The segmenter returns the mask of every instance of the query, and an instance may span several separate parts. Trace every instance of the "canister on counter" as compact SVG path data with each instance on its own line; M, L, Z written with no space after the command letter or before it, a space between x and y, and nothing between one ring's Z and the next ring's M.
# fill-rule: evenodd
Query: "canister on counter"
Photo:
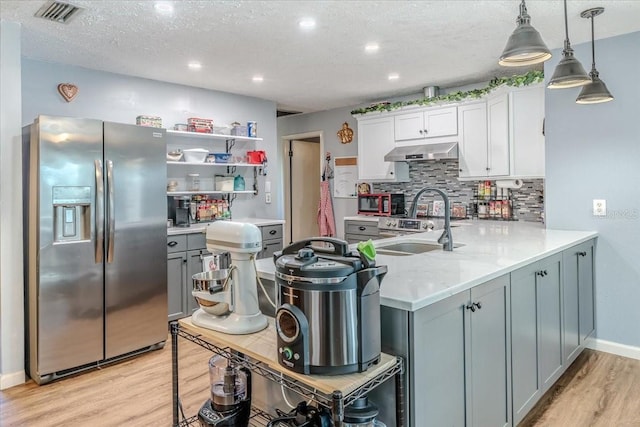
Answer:
M257 137L257 122L253 121L248 121L247 124L247 136L250 137Z

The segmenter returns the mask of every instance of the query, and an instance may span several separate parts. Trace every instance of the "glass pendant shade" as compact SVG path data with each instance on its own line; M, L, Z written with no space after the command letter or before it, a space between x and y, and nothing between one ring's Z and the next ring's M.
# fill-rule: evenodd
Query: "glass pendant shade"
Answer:
M567 88L585 85L592 81L587 74L580 62L574 56L574 52L570 44L568 32L567 7L567 1L564 0L565 37L564 48L562 53L563 57L556 67L547 87L551 89Z
M586 10L581 13L581 17L591 19L592 59L592 68L589 74L591 80L588 84L584 85L579 95L576 100L576 103L581 104L593 104L607 102L614 99L604 83L599 77L599 73L596 69L595 62L594 24L594 17L603 13L605 8L599 7L590 9Z
M612 101L614 98L608 90L604 82L600 80L598 72L596 70L592 70L590 74L591 76L591 82L586 85L585 84L576 100L576 103L581 104L592 104Z
M530 65L546 61L551 58L551 53L545 44L537 30L530 25L530 17L527 13L525 2L523 0L520 6L520 14L517 20L517 27L509 38L498 63L503 66L521 66Z

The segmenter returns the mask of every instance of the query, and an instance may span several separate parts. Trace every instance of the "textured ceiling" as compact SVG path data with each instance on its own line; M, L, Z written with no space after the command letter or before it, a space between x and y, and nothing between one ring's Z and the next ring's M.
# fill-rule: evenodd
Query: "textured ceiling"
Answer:
M0 5L0 19L22 23L22 50L26 57L252 96L276 101L280 109L307 112L361 104L419 92L426 86L435 85L445 88L526 71L521 68L507 69L497 66L497 59L515 26L519 0L372 1L172 1L174 12L166 16L155 12L154 1L70 1L85 9L65 25L33 17L45 0L2 1ZM606 12L595 20L596 39L640 30L640 0L574 0L568 1L570 40L574 44L590 40L590 22L579 17L581 10L603 5ZM561 0L528 0L527 5L533 24L550 48L561 47L564 39L563 4ZM316 28L303 32L297 23L307 16L316 19ZM364 47L367 42L377 42L381 48L374 54L365 54ZM189 61L200 61L203 67L196 72L187 68ZM263 83L251 82L254 75L264 76ZM399 80L388 81L389 73L399 73ZM587 70L592 58L579 58Z

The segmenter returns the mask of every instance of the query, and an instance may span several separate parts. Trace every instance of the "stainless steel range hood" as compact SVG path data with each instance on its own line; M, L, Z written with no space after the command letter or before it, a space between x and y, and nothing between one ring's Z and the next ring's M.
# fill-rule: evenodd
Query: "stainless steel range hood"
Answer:
M435 160L458 159L458 150L456 142L450 142L448 143L440 143L426 144L411 146L396 147L384 156L384 161L418 161Z

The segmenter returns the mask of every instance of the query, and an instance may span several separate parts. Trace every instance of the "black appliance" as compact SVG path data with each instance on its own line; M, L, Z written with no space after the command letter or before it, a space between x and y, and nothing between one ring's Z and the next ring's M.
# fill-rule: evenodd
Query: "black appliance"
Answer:
M190 211L190 201L191 201L189 196L185 196L183 197L172 197L173 200L169 202L169 217L173 220L174 226L179 227L190 227L190 221L189 217Z
M347 242L338 239L317 237L294 243L274 255L276 282L278 286L278 308L276 312L277 343L279 355L278 360L281 365L295 372L306 374L337 375L364 371L379 361L381 348L380 327L380 284L387 271L387 266L377 266L362 255L350 252Z
M328 409L320 407L320 408L310 405L303 401L297 404L296 408L292 409L288 414L276 409L278 416L270 421L266 427L279 427L283 426L296 427L332 427L333 424L330 411Z
M247 368L243 367L232 366L228 360L216 354L209 360L209 370L211 389L211 399L207 400L198 412L198 420L201 427L247 427L249 423L251 407L251 373Z
M405 215L405 196L401 193L380 193L376 194L358 194L358 215L399 216Z

